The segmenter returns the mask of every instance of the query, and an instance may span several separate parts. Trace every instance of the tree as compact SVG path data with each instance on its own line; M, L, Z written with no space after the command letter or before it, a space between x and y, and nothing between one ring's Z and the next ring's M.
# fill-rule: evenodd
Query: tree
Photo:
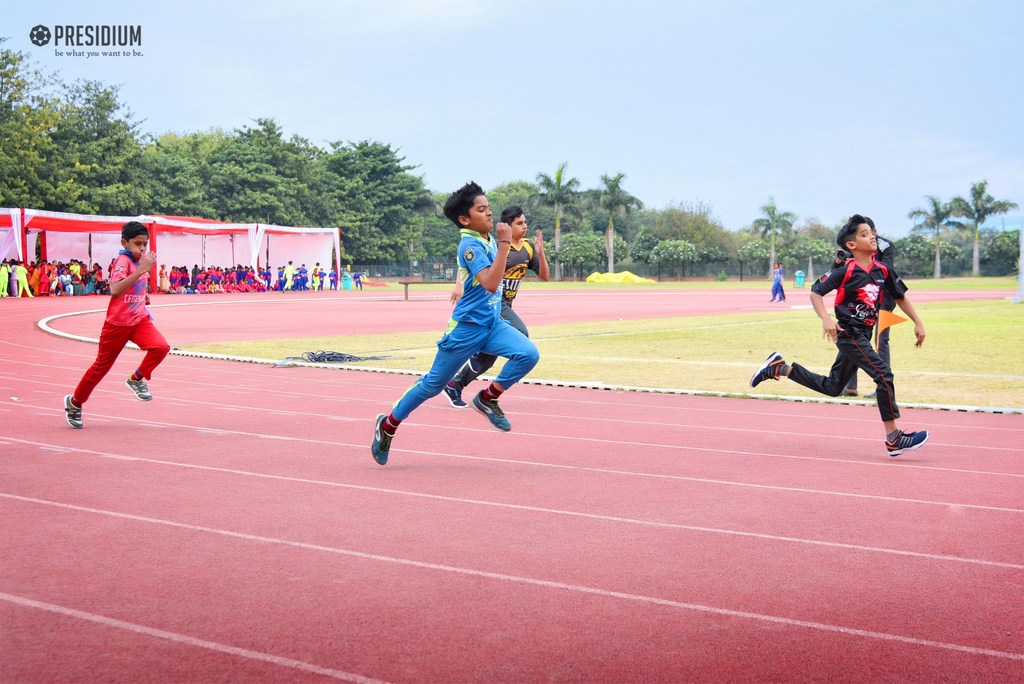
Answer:
M814 262L830 263L834 260L835 250L834 244L821 239L806 239L799 242L790 249L789 256L795 260L807 259L807 268L806 276L809 282L815 280Z
M595 233L587 232L578 232L567 235L562 241L562 245L555 253L555 257L569 266L574 266L579 269L587 265L599 262L604 249L601 236Z
M629 214L635 209L643 209L643 203L623 189L621 185L622 181L625 177L625 173L620 173L613 177L606 175L601 175L601 181L604 187L597 190L598 205L609 213L608 226L605 235L605 247L607 255L608 273L614 273L614 220L617 215L623 217Z
M533 204L537 204L549 206L553 209L555 220L554 245L556 254L561 244L561 219L566 213L579 217L581 212L575 205L579 198L579 181L576 177L567 179L564 174L568 162L564 162L558 166L553 179L542 172L536 176L538 188ZM561 260L555 259L555 281L561 280Z
M685 240L668 240L658 243L651 253L651 259L653 263L671 265L677 264L682 268L682 264L691 263L697 261L699 254L697 248L691 243Z
M925 209L917 208L908 213L908 218L915 219L922 219L921 223L914 226L913 232L932 232L934 237L934 266L933 277L937 279L941 277L941 249L943 233L950 229L962 227L962 223L952 219L953 209L950 203L943 203L933 196L925 196L930 206Z
M1018 204L1005 200L995 200L987 191L987 181L983 180L971 186L970 200L957 196L951 200L952 211L954 215L966 218L970 221L974 229L972 268L972 276L980 276L980 265L979 234L980 228L990 216L1005 213L1011 210L1018 208Z
M983 260L986 264L988 273L996 275L1009 275L1019 271L1020 245L1020 230L999 233L988 242Z
M742 277L742 265L744 262L749 263L754 263L762 261L770 256L771 250L769 243L762 239L754 239L740 247L738 250L738 256L741 266L741 279Z
M635 262L647 264L652 263L651 253L660 241L648 227L643 227L635 239L633 244L629 249L629 255Z
M761 238L770 240L770 245L768 263L768 276L772 272L776 258L776 238L780 236L789 237L793 231L793 225L798 217L792 212L780 212L776 206L774 197L769 196L769 203L760 208L764 216L753 221L751 225L751 231L755 234L759 234Z

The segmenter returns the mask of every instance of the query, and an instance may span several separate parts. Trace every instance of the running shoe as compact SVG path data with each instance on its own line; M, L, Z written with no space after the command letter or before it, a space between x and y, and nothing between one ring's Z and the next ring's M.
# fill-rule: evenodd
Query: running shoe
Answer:
M484 400L482 391L476 395L472 401L473 408L486 417L493 428L499 431L506 432L511 430L510 422L506 419L504 413L498 404L497 400Z
M750 386L755 387L762 382L769 379L778 380L785 363L779 352L773 352L759 368L752 377L750 381Z
M891 457L895 457L907 451L918 449L926 443L929 437L929 432L923 431L906 433L899 430L896 436L893 440L886 439L886 449Z
M137 399L141 401L148 401L153 399L153 395L149 391L145 380L136 381L129 378L125 383L127 387L133 391Z
M452 406L458 408L464 408L469 405L462 399L462 390L454 386L452 382L449 382L443 389L443 391Z
M376 417L374 437L371 446L371 452L375 461L381 465L385 465L388 460L390 445L392 439L394 435L386 433L383 428L382 424L387 415L381 414Z
M70 427L77 429L82 429L84 426L82 418L82 408L74 406L72 402L72 395L66 395L64 398L64 408L67 422Z

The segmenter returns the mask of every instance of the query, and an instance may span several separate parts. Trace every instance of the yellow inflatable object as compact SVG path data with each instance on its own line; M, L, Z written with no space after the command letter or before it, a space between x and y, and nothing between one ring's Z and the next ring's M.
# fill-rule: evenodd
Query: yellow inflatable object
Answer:
M605 283L650 283L657 282L653 279L640 277L628 271L624 271L617 273L601 273L595 272L586 278L586 282Z

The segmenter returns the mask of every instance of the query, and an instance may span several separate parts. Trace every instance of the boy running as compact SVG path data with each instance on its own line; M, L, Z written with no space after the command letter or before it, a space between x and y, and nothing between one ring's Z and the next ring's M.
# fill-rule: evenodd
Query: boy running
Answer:
M458 250L460 273L465 271L464 293L454 310L429 372L414 383L396 403L390 415L380 414L376 420L371 452L376 462L382 465L387 463L391 441L398 427L420 404L437 394L471 356L481 351L508 359L499 375L490 385L475 396L472 402L474 409L483 414L494 429L506 432L512 427L497 403L502 393L525 376L539 361L539 352L531 340L500 318L501 285L511 244L512 228L503 222L493 227L491 211L483 189L471 181L451 195L444 206L444 214L460 229L461 239ZM497 236L497 242L490 234L493 228Z
M100 334L97 358L93 365L88 369L73 393L63 397L67 423L73 428L83 428L82 408L95 387L109 371L129 340L147 352L141 364L125 383L140 401L148 401L153 398L146 383L153 371L169 352L169 346L163 336L156 328L146 307L147 300L146 285L149 273L156 262L156 252L147 252L149 237L148 229L141 223L134 221L123 224L121 244L123 248L113 263L110 288L110 297L106 318Z
M533 270L543 282L549 280L549 267L544 254L542 232L537 230L535 245L526 240L527 224L523 210L518 206L510 206L501 212L501 222L510 225L512 230L510 248L502 281L501 318L528 337L529 333L521 318L511 308L527 270ZM471 382L491 368L498 357L488 354L477 352L444 388L444 392L453 407L462 408L468 405L461 397L463 391ZM452 301L457 303L462 296L462 271L452 296Z
M812 286L810 298L813 308L823 323L823 335L838 346L837 357L827 377L810 372L798 364L787 365L778 352L773 352L752 377L749 385L754 387L766 380L785 376L806 387L829 396L839 396L859 367L876 382L876 402L886 431L885 447L891 457L923 446L930 435L925 431L906 433L898 429L899 408L896 404L892 372L889 366L871 347L871 333L876 322L883 291L888 293L915 324L916 347L920 347L925 339L924 325L910 301L906 297L906 288L893 269L874 260L877 244L870 225L863 216L856 214L838 231L837 244L851 252L853 258L841 266L831 270ZM836 320L830 319L822 296L836 289L834 309Z

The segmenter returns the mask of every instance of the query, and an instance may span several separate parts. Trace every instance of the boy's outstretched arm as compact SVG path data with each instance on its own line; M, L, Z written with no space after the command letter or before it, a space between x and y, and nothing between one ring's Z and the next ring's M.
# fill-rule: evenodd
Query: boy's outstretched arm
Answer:
M823 338L829 339L834 344L837 340L837 334L841 329L836 322L829 315L822 296L816 293L810 292L810 299L813 309L822 321L823 329Z
M549 265L546 259L543 248L543 240L542 233L539 229L536 233L534 244L536 254L539 258L540 264L538 275L539 280L548 282L550 275Z
M915 324L914 330L916 339L915 347L921 347L926 335L923 323L909 299L905 296L904 298L895 300L898 306Z

